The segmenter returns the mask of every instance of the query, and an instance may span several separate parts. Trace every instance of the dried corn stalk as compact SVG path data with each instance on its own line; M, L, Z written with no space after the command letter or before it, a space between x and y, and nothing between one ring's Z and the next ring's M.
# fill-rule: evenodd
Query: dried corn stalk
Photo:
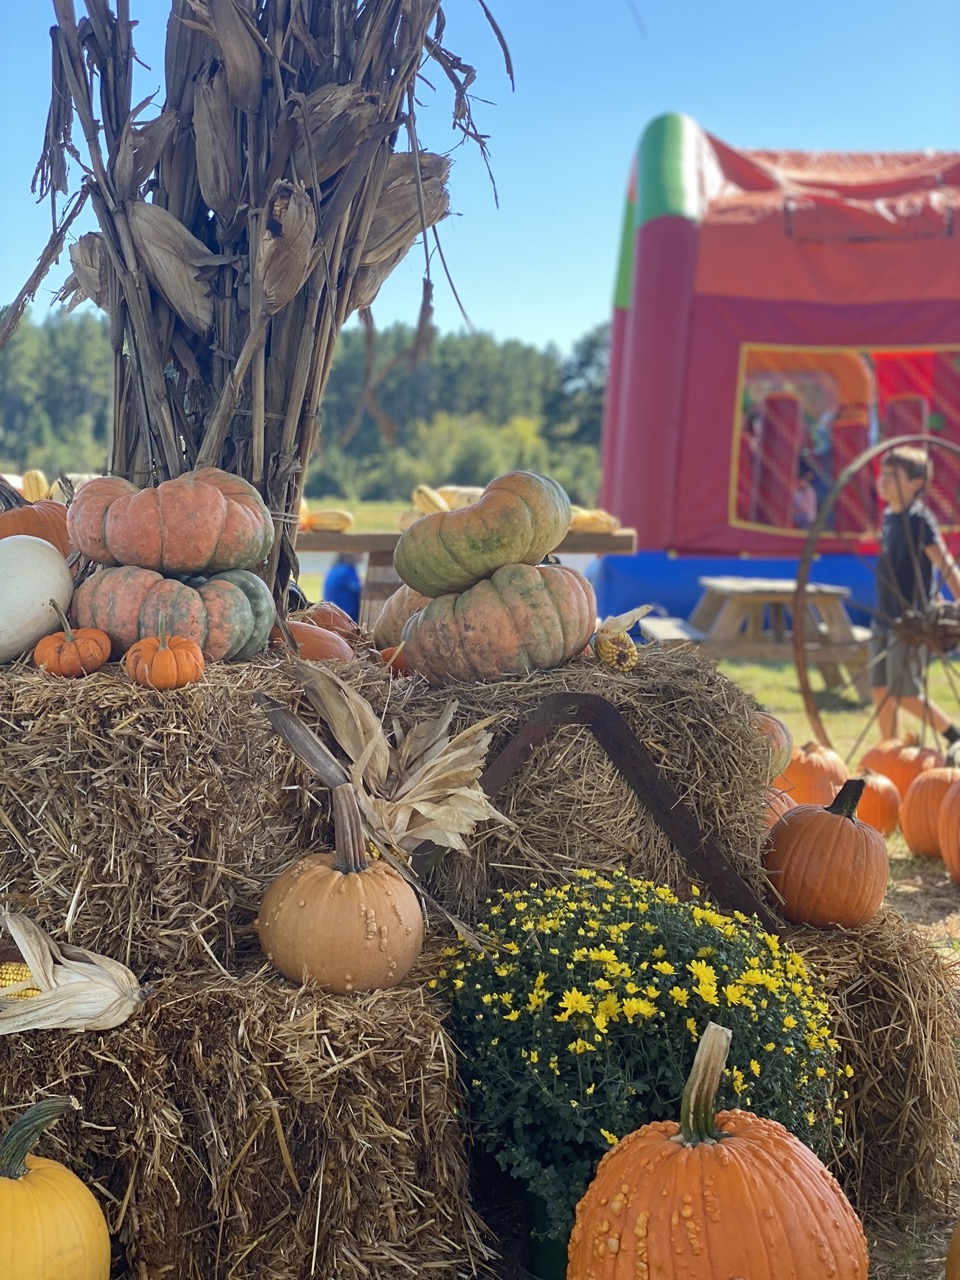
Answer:
M109 958L69 944L58 944L25 915L5 912L0 920L19 950L30 977L0 990L0 1034L42 1029L105 1030L122 1024L151 993L126 966ZM29 985L40 990L27 1001L20 998Z

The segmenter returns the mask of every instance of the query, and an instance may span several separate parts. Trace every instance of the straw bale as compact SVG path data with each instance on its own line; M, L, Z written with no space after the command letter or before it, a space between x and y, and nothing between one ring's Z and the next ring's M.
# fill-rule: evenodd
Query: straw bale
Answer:
M960 1040L960 1009L956 987L941 956L916 927L885 907L867 925L855 930L784 929L785 939L817 968L826 985L832 1024L841 1046L840 1059L853 1069L832 1164L847 1195L862 1209L897 1213L946 1204L960 1177L960 1078L956 1053Z
M56 681L21 664L0 676L0 732L3 736L0 788L0 895L55 936L119 958L145 980L169 967L201 963L230 968L234 957L258 949L251 925L264 887L306 848L329 847L332 831L328 794L290 754L251 699L262 689L318 724L286 662L267 654L253 663L209 664L202 682L165 695L134 686L115 663L83 681ZM548 694L572 690L600 693L617 705L677 789L755 887L762 887L759 859L766 747L750 726L748 697L696 654L672 657L651 648L626 676L586 660L528 678L435 691L414 679L391 681L384 668L359 660L337 669L368 698L377 713L406 727L457 700L456 731L493 715L491 759ZM477 832L468 855L444 854L429 876L430 889L444 905L472 923L496 886L567 878L575 866L610 867L624 862L633 872L683 888L691 879L684 862L585 727L562 726L554 730L495 799L515 827L488 824Z
M170 976L133 1020L105 1034L45 1032L0 1037L0 1097L5 1121L42 1095L74 1094L82 1104L79 1116L67 1118L42 1139L42 1153L67 1164L92 1187L105 1209L114 1241L113 1280L174 1277L178 1280L309 1280L410 1280L459 1280L490 1274L491 1239L471 1205L454 1052L432 1003L417 984L350 998L299 990L273 975L253 972L214 980L208 972Z

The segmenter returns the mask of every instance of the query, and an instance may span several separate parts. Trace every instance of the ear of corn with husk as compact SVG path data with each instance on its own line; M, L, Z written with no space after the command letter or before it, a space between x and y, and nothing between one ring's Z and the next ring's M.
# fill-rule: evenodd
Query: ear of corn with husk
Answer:
M652 605L643 605L621 615L609 616L601 621L594 636L594 651L596 656L603 664L622 671L630 671L638 662L638 653L635 641L627 634L637 621L651 611Z
M228 222L237 212L242 178L236 153L234 126L234 108L230 100L225 71L222 66L206 64L198 74L195 84L193 116L193 127L196 145L197 178L204 200L223 222Z
M273 315L299 292L314 265L314 254L317 225L313 202L304 187L284 180L275 184L266 202L256 263L256 270L262 293L264 314Z
M122 1024L150 994L126 966L109 958L76 946L57 943L27 917L18 913L3 913L0 922L17 946L28 975L18 983L0 990L0 1034L42 1029L105 1030ZM25 981L37 988L39 993L24 1001Z
M211 289L202 276L201 268L216 266L219 260L169 211L157 204L134 201L127 208L131 236L141 265L150 282L190 329L202 335L211 328L213 321L213 299Z
M356 154L361 144L374 133L381 119L382 102L380 96L355 82L344 84L331 83L322 86L307 96L293 114L299 125L293 149L293 160L299 179L308 186L325 182L346 165Z

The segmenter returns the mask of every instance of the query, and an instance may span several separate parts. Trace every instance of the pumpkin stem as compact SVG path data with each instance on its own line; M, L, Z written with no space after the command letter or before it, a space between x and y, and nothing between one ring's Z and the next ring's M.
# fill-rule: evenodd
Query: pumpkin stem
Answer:
M716 1130L716 1097L732 1037L731 1030L709 1021L700 1040L681 1101L680 1131L674 1140L691 1147L701 1142L714 1143L724 1136Z
M827 812L856 821L856 810L866 785L866 780L862 777L848 780L844 783L831 804L826 807Z
M0 1135L0 1177L16 1180L25 1176L27 1172L25 1157L30 1154L41 1133L67 1112L80 1109L76 1098L52 1097L38 1101L14 1121L7 1130Z
M66 615L64 611L56 600L52 598L48 601L57 615L63 630L65 641L68 645L74 643L74 637Z
M336 870L343 874L363 872L369 865L365 847L360 811L355 791L352 783L345 783L332 788L333 819L335 836L334 842L336 858L334 865Z

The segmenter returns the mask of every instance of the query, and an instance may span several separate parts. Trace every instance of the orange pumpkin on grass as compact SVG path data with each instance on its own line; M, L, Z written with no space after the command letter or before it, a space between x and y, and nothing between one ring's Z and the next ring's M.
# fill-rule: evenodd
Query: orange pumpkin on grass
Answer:
M944 758L936 748L928 745L921 745L914 735L903 739L884 739L870 747L859 763L860 770L870 769L891 779L897 788L902 799L910 784L918 774L928 769L944 766Z
M960 884L960 782L956 782L946 791L940 804L938 819L938 834L941 856L952 881ZM960 1269L958 1269L958 1280L960 1280Z
M810 742L793 749L789 763L781 775L773 780L771 786L788 792L798 804L828 805L849 776L849 772L843 760L835 750L818 743Z
M960 781L960 768L944 766L925 769L916 776L907 788L900 805L900 826L902 835L911 853L918 857L941 858L941 847L939 822L941 804L953 785Z
M872 826L885 836L892 834L899 826L900 794L894 782L886 776L869 769L863 771L861 775L865 783L865 788L857 809L857 814L860 820Z

